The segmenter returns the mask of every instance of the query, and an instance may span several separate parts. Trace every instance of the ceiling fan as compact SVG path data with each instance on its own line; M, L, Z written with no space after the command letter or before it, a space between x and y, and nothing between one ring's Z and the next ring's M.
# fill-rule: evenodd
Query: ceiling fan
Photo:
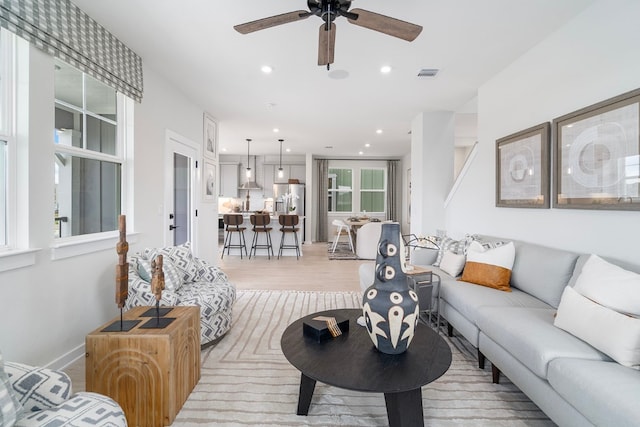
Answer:
M324 21L319 30L318 65L326 65L328 70L334 61L336 27L333 21L340 16L345 17L350 23L408 41L412 41L422 32L422 27L411 23L362 9L349 10L352 0L307 0L309 11L299 10L252 21L234 26L235 30L242 34L246 34L280 25L302 20L314 15L319 17Z

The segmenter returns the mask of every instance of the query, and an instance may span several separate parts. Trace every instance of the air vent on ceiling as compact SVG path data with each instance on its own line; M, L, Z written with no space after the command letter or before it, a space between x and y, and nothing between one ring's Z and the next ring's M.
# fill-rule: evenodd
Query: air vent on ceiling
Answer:
M439 71L438 69L421 69L418 74L418 77L435 77Z

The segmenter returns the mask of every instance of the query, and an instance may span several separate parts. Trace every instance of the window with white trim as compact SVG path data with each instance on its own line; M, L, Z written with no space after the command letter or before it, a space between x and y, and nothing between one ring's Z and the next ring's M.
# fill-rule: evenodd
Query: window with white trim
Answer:
M0 137L0 247L5 247L8 245L7 232L8 231L7 198L8 179L7 142Z
M386 172L384 168L366 169L364 168L360 170L360 211L372 213L381 213L385 212L386 191Z
M12 223L13 216L8 208L16 203L10 203L12 183L15 179L15 164L11 168L10 155L15 149L14 144L14 131L13 120L14 112L13 79L14 71L13 40L15 36L4 29L0 29L0 36L0 250L6 249L16 244L10 236L14 235L15 223Z
M124 117L118 106L122 104L124 96L88 75L56 59L54 72L55 94L55 131L54 135L55 153L55 181L53 234L54 238L61 238L113 231L118 228L118 217L122 210L122 180L125 158L123 128Z
M353 170L344 168L330 168L328 171L328 177L329 181L328 186L328 212L352 212L353 206Z

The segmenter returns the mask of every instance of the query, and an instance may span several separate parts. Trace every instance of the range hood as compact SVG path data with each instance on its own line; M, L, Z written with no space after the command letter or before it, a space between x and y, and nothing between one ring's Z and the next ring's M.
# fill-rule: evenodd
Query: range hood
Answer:
M251 178L238 187L238 189L243 190L259 190L263 189L256 183L255 179L257 169L256 164L256 156L254 156L254 162L252 178Z
M237 187L242 190L261 190L262 188L254 181L244 182L240 187Z

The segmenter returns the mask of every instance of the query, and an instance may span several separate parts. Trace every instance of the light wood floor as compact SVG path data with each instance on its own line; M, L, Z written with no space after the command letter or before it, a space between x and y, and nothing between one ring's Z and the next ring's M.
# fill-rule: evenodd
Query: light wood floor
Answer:
M230 282L234 283L238 289L302 290L325 291L359 291L358 266L369 261L343 260L329 260L327 253L327 243L302 244L303 255L298 261L295 256L284 256L279 259L272 257L271 260L263 256L251 258L225 255L223 259L219 260L219 267L228 275Z
M327 243L303 244L303 254L298 261L295 256L284 256L280 258L256 257L251 258L225 255L219 262L218 266L227 274L231 283L235 284L237 289L256 290L260 289L279 290L338 291L360 291L358 272L359 265L370 261L344 260L328 260ZM81 358L65 369L71 378L73 387L76 392L85 390L85 359Z

